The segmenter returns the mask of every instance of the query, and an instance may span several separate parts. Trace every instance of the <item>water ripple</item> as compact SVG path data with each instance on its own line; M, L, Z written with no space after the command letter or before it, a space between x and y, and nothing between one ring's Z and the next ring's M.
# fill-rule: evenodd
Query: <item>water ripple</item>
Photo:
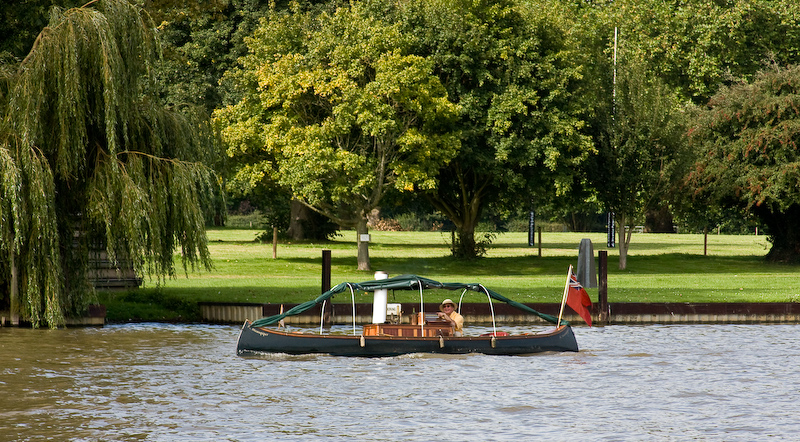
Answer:
M139 324L55 331L0 329L0 386L4 399L0 414L0 436L14 440L141 440L154 441L355 439L360 440L415 440L447 439L453 430L464 440L582 439L618 441L659 440L726 440L792 439L800 432L797 367L799 351L800 325L715 325L615 326L575 329L582 350L578 353L555 353L521 357L416 355L374 359L277 355L242 358L235 355L236 327L189 325Z

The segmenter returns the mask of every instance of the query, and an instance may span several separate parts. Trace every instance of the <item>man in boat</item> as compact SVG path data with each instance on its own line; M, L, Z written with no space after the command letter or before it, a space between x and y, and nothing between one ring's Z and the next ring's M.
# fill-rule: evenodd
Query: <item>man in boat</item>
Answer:
M456 310L456 304L449 298L443 301L440 306L440 312L438 312L439 318L450 323L454 330L454 336L463 336L463 330L464 318Z

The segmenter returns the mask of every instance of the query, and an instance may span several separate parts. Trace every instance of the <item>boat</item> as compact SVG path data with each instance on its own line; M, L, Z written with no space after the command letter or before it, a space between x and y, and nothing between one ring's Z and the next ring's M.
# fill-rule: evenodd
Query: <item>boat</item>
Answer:
M298 305L279 314L244 323L237 339L237 354L242 356L274 353L295 354L325 354L338 356L385 357L416 353L457 354L520 355L548 352L577 352L579 349L570 323L558 317L542 313L476 283L444 283L415 275L402 275L392 278L378 279L357 283L343 282L314 299ZM459 313L465 293L472 291L487 295L492 317L492 331L476 336L457 336L447 321L438 321L436 316L423 311L423 291L431 289L462 290L458 305ZM326 303L335 295L349 290L353 304L353 335L325 334L321 325L319 333L282 330L269 327L281 323L286 317L299 314L321 304L323 317ZM510 334L498 331L494 318L493 300L503 302L555 324L554 329L536 333ZM388 290L417 290L420 294L420 311L404 319L400 313L396 322L385 321ZM355 321L355 293L374 293L373 322L357 328Z

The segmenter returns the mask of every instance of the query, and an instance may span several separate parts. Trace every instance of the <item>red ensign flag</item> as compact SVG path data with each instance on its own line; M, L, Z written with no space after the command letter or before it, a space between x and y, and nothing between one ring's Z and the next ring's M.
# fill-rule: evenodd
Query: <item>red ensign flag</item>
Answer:
M578 281L576 275L570 271L569 287L567 297L566 304L582 317L589 326L592 326L591 311L592 303L587 292Z

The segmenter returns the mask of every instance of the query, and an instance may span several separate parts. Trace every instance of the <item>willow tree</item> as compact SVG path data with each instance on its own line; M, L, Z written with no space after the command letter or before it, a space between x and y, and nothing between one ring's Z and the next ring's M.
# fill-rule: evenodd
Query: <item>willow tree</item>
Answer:
M174 275L173 252L180 245L185 271L198 265L210 268L204 225L218 187L214 174L201 163L208 147L207 127L161 105L154 98L153 66L159 59L159 48L152 22L141 8L123 0L97 0L77 9L52 9L49 25L41 31L27 57L3 79L3 117L0 132L0 270L0 284L9 297L12 316L17 315L37 327L44 324L54 327L64 323L66 317L81 313L94 295L89 279L88 254L94 243L104 244L112 264L125 257L139 274L148 274L160 280Z

